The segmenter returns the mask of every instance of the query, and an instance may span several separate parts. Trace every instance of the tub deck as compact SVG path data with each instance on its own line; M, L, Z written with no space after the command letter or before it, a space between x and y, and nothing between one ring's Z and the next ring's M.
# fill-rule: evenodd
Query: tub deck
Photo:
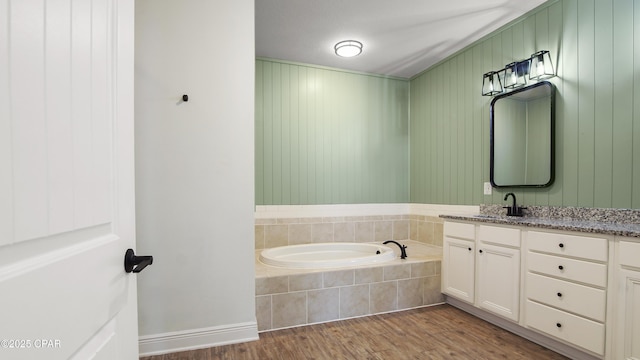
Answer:
M339 270L388 266L392 265L413 264L422 262L441 261L442 257L442 247L430 245L415 241L409 240L400 240L401 244L407 245L407 258L403 260L399 258L400 254L399 248L394 244L385 245L393 249L397 259L380 264L353 266L334 268L310 269L291 269L266 265L259 260L260 254L264 249L255 250L255 269L256 279L261 278L279 276L283 276L324 272ZM375 244L382 244L380 242Z

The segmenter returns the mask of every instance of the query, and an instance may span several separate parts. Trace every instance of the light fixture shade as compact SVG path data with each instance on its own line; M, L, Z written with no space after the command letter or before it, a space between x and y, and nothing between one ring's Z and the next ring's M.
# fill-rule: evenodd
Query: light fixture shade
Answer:
M504 89L513 89L521 87L526 85L526 77L525 75L528 70L529 60L518 62L513 62L505 66L504 73Z
M555 74L551 60L550 54L548 50L544 50L533 53L530 59L531 63L530 67L529 78L532 80L541 80L549 78L555 76Z
M343 57L353 57L359 55L362 51L363 46L361 42L353 40L346 40L337 43L334 47L336 55Z
M494 71L487 72L483 75L483 79L482 96L491 96L499 94L503 92L503 88L500 80L499 73Z

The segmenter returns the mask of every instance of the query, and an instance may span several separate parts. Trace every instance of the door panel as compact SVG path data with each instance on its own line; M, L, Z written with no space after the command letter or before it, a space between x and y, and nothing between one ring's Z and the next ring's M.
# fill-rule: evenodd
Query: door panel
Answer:
M475 284L474 280L475 272L474 252L475 246L474 242L452 238L445 236L444 240L443 255L443 265L444 265L442 277L443 281L442 287L442 291L447 294L470 303L474 303L474 288Z
M520 267L520 251L516 249L490 245L482 243L479 248L478 257L478 303L480 307L514 321L518 321L519 317Z
M618 319L616 345L617 357L621 359L636 360L640 358L640 271L629 270L624 268L619 270L618 283L620 288L618 304Z
M49 359L90 358L137 359L137 327L135 277L124 272L123 262L125 250L135 246L133 171L133 2L122 0L0 0L0 23L0 127L0 317L3 323L0 327L0 358L21 359L45 358Z

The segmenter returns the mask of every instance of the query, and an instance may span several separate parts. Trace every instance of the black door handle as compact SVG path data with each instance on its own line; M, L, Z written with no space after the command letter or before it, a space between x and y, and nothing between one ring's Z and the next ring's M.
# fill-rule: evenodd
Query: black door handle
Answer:
M153 256L136 256L133 249L128 249L125 254L124 263L124 268L127 273L137 273L141 272L144 268L153 263Z

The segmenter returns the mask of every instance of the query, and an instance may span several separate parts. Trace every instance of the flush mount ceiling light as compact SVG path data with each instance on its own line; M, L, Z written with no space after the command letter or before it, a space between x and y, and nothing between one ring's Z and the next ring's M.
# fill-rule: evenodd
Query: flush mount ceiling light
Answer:
M353 40L346 40L337 43L334 47L336 55L343 57L353 57L359 55L362 51L363 46L361 42Z

